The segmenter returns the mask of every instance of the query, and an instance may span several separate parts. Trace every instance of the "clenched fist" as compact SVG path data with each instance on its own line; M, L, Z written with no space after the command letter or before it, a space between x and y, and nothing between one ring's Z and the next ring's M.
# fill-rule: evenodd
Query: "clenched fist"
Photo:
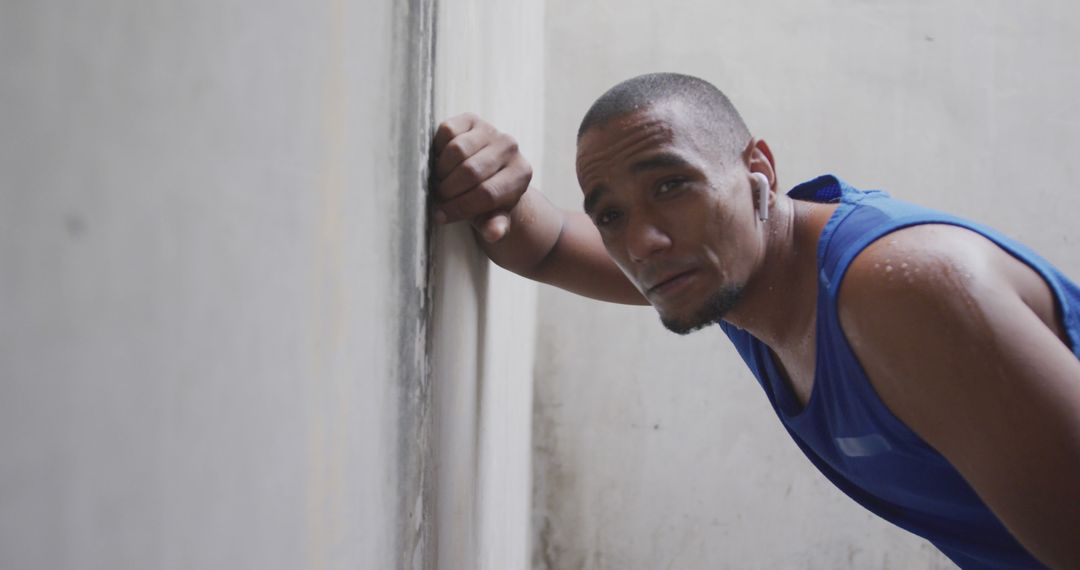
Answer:
M434 138L434 152L436 156L435 175L437 182L437 202L433 216L436 223L448 223L468 219L486 242L493 243L503 238L510 229L510 212L526 191L532 178L532 167L519 151L516 140L473 114L467 113L449 119L440 124Z

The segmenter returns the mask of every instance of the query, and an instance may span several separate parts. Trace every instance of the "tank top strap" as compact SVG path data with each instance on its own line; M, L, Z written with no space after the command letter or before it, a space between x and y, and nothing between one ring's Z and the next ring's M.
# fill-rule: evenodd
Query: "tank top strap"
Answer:
M823 230L818 243L819 291L819 308L829 308L819 312L819 318L830 320L836 316L835 306L844 274L856 256L870 244L888 234L913 225L932 224L945 224L965 228L986 238L1039 273L1051 289L1073 352L1080 356L1080 311L1076 310L1080 303L1080 289L1046 260L1028 247L987 226L932 209L893 199L886 192L875 190L864 191L853 188L835 177L829 177L834 184L830 184L835 190L824 190L824 195L835 194L840 205Z
M842 193L838 209L823 229L818 246L818 257L820 292L827 295L827 300L831 305L836 300L840 284L847 269L856 256L871 243L890 233L911 225L940 223L967 226L972 224L954 216L919 206L891 199L888 193L876 190L863 191L852 188L841 181Z

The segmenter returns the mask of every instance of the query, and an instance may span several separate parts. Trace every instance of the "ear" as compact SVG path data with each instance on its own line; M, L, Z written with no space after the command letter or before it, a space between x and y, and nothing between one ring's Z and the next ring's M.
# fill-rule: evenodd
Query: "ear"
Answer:
M776 193L777 181L773 155L767 143L761 139L752 138L744 150L742 157L744 163L752 180L750 186L758 219L762 222L767 221L769 212L776 201Z
M777 177L774 159L771 150L765 140L753 138L749 143L743 153L743 160L750 172L757 172L763 174L769 182L769 186L770 190L775 190L777 183Z

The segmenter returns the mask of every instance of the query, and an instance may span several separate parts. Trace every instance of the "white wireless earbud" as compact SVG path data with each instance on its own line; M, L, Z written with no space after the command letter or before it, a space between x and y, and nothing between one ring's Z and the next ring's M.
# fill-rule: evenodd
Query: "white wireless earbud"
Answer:
M768 193L770 185L768 179L764 174L757 172L752 172L750 175L753 181L753 185L758 197L757 206L759 220L764 221L768 220Z

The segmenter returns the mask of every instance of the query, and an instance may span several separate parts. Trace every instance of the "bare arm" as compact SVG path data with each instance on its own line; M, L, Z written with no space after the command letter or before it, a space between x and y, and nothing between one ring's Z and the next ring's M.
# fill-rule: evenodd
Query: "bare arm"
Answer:
M438 198L435 216L437 222L446 224L468 219L479 234L478 242L493 262L520 275L596 299L631 304L646 304L645 300L609 257L598 232L585 214L557 209L536 189L529 186L532 175L531 166L521 154L514 140L474 115L466 114L449 119L439 126L434 141Z
M879 395L891 411L949 460L1015 537L1036 557L1052 567L1080 568L1080 483L1080 362L1054 331L1056 326L1050 289L1031 269L981 237L961 229L938 226L919 226L902 230L865 250L853 263L840 292L840 313L844 330Z

